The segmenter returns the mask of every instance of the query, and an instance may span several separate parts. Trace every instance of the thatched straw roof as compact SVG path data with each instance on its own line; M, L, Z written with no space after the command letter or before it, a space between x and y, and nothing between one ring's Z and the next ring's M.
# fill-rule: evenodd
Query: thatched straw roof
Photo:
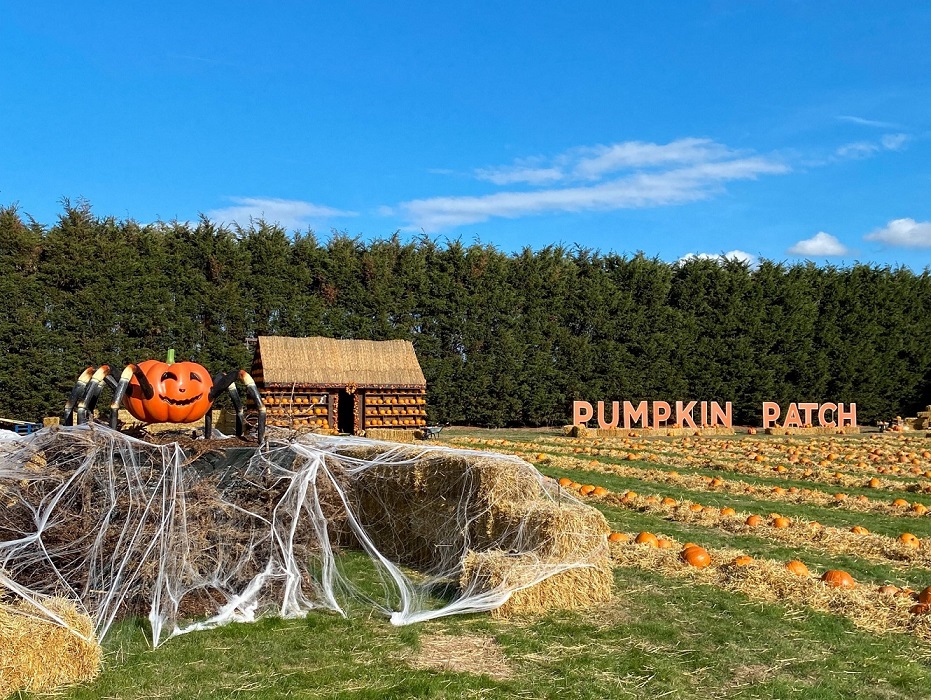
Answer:
M298 338L274 336L259 336L256 353L257 372L265 386L272 384L344 385L353 384L362 387L397 386L426 386L426 381L411 342L403 340L377 341L355 340L339 340L321 337Z

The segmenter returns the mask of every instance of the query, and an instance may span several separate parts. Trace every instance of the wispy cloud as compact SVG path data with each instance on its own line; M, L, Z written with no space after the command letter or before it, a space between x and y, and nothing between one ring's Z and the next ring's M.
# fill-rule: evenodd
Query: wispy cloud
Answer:
M551 159L539 157L519 159L510 165L477 169L474 174L479 179L501 185L523 183L535 185L564 181L592 181L623 170L665 167L716 160L738 155L728 149L708 139L684 138L666 144L632 141L571 149Z
M897 151L902 149L911 140L909 135L902 133L896 133L892 134L885 134L880 140L881 146L887 150Z
M882 151L901 151L910 140L910 135L902 133L890 133L884 135L877 141L862 140L845 144L837 148L834 155L838 159L861 159L870 157Z
M931 222L918 222L910 218L903 218L890 221L884 226L864 236L864 240L877 241L895 247L920 248L931 248Z
M845 246L834 236L825 232L819 232L812 237L799 241L786 251L790 255L805 257L829 257L842 256L850 253L849 249Z
M411 221L412 227L431 231L485 221L495 217L514 218L545 213L624 209L674 205L705 199L722 192L726 183L788 172L790 167L777 159L736 153L708 139L681 139L664 145L634 141L602 146L572 149L549 161L538 159L516 161L508 166L477 170L476 177L503 186L521 183L538 189L504 191L480 196L445 196L405 201L393 208Z
M300 200L290 200L277 198L229 197L233 205L228 207L207 211L207 217L215 221L227 224L236 223L245 227L252 219L263 219L268 222L275 223L289 230L305 228L311 223L329 219L356 216L356 212L341 210Z
M851 115L841 115L837 117L838 120L863 126L885 129L894 129L899 130L903 128L902 126L895 123L877 120L867 119Z
M576 176L586 179L596 179L604 175L626 169L634 168L657 167L712 161L735 156L736 154L723 146L707 139L685 138L665 144L659 144L634 141L579 150L581 156L573 171Z
M507 185L521 183L536 185L565 179L565 172L558 167L534 167L530 165L514 165L505 167L481 169L475 170L475 176L480 180L491 182L498 185Z

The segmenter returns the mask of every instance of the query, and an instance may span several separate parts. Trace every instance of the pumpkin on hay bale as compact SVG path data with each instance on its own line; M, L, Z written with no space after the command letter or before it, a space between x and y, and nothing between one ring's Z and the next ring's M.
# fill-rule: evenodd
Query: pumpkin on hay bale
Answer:
M25 601L12 604L0 604L0 699L19 691L42 693L51 691L63 686L92 680L99 672L101 660L101 649L95 637L91 618L79 611L71 601L59 598L53 598L44 602L45 606L65 623L65 627L39 614L35 607Z

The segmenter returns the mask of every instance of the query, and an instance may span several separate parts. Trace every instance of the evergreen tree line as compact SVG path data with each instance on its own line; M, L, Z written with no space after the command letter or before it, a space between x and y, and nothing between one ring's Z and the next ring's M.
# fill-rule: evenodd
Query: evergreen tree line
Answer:
M754 268L738 261L697 259L671 264L639 254L632 257L556 246L507 254L489 245L392 238L368 242L336 233L323 242L310 233L293 235L260 221L246 227L223 228L209 221L147 225L95 216L87 205L66 203L58 222L48 228L20 215L15 207L0 208L0 345L0 416L32 419L58 414L77 376L88 364L119 366L151 357L164 358L168 348L215 371L250 367L252 352L246 340L261 335L322 335L339 338L412 340L428 381L429 421L486 426L560 425L569 422L572 400L732 400L737 423L758 424L763 400L857 402L860 423L914 412L931 400L931 276L906 269L859 264L843 268L764 261Z

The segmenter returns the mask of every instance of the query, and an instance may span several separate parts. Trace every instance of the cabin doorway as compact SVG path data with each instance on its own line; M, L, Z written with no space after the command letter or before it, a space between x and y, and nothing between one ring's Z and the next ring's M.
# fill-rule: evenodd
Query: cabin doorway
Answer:
M355 396L344 390L340 390L338 394L338 404L336 426L339 433L355 434L355 423L354 416Z

